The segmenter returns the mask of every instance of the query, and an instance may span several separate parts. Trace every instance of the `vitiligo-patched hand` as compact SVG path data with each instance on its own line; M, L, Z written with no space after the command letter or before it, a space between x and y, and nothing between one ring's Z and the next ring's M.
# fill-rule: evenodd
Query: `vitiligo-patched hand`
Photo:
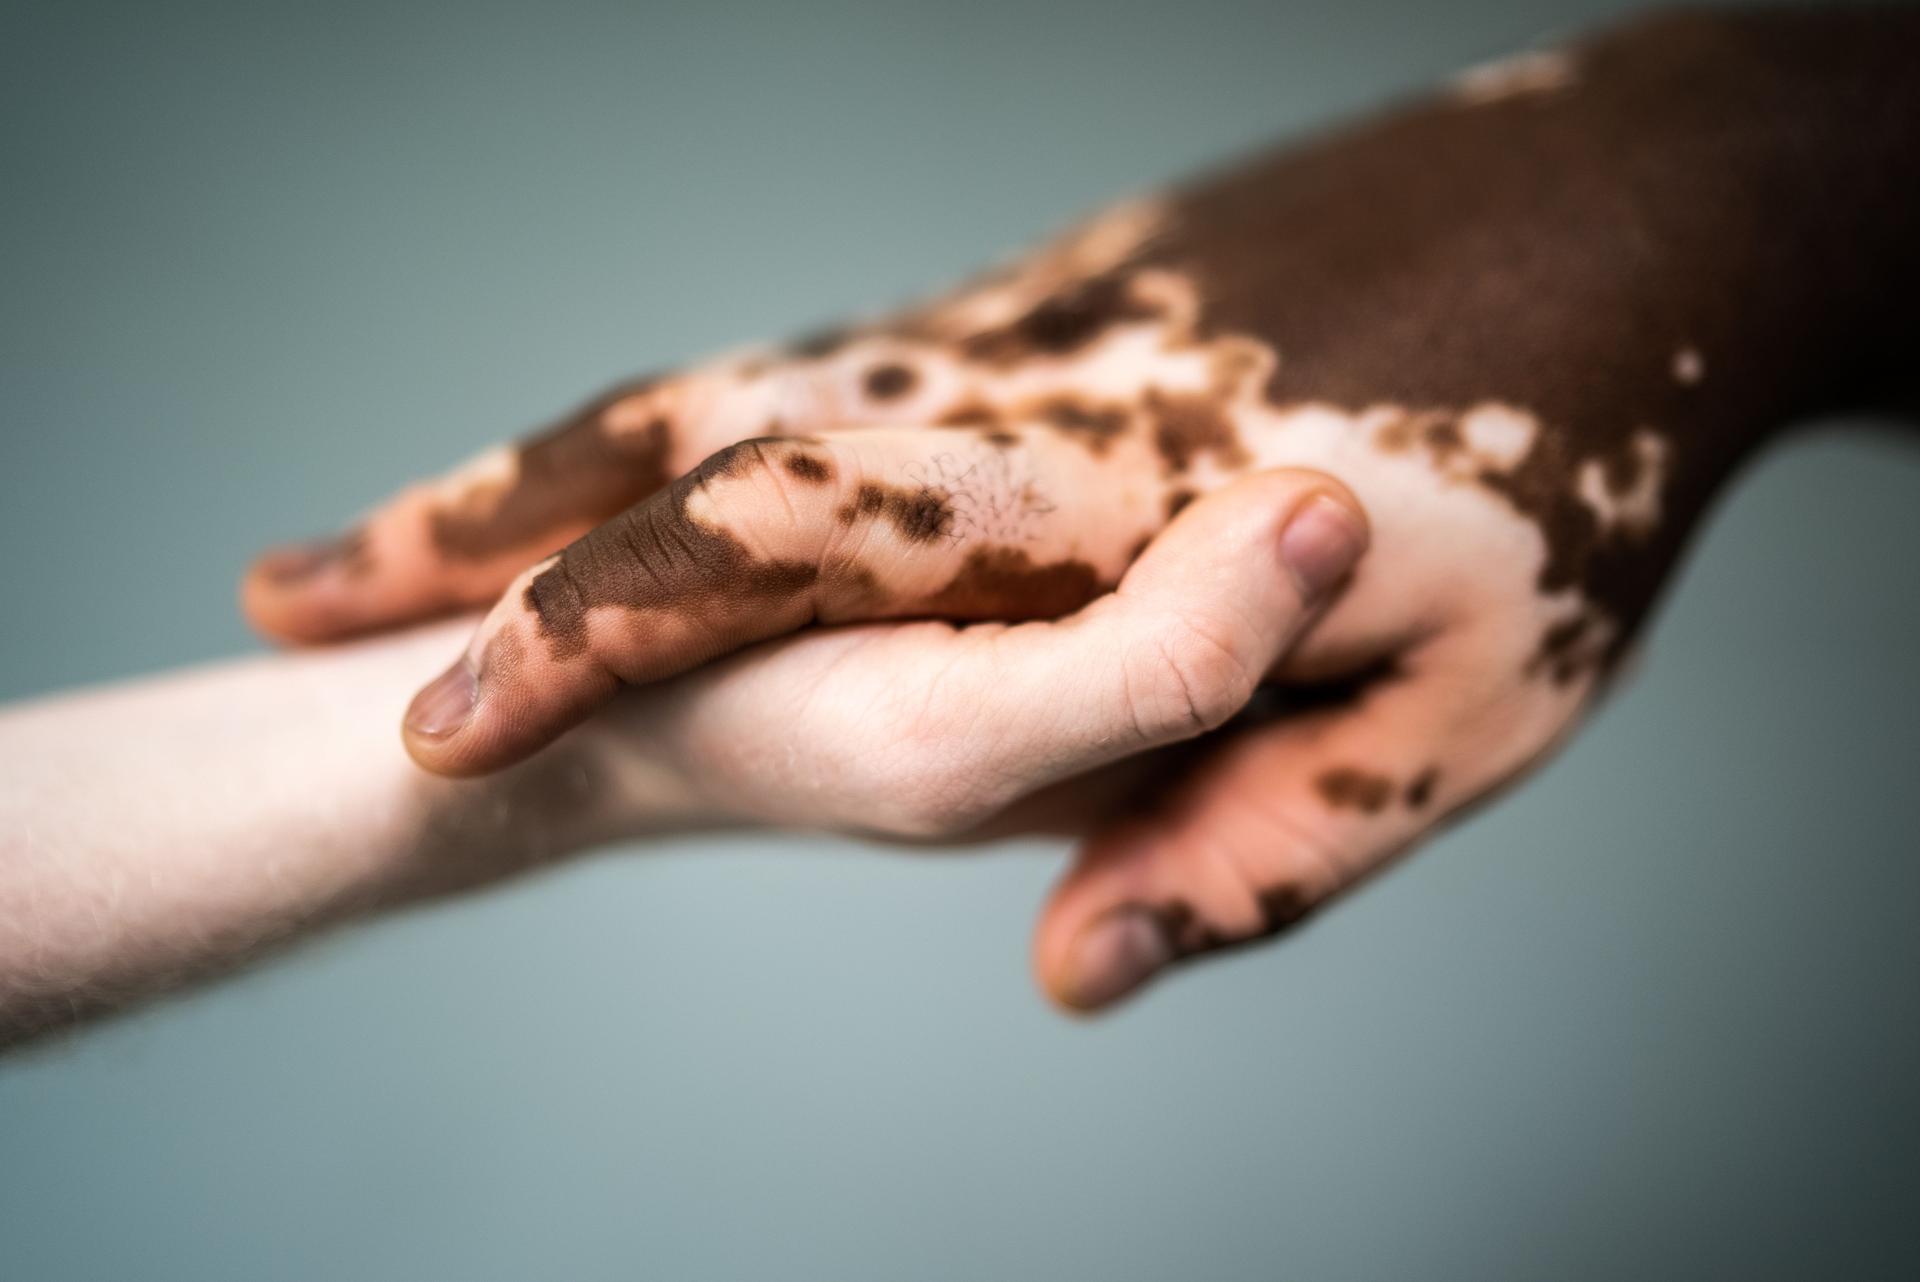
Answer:
M1040 963L1056 993L1097 1005L1168 959L1280 928L1536 758L1569 728L1624 651L1706 502L1742 457L1775 426L1910 375L1914 322L1878 310L1920 284L1913 241L1915 125L1912 19L1760 16L1662 19L1568 51L1536 54L1472 73L1434 100L1169 194L1126 204L964 290L889 318L616 390L549 432L400 496L342 541L263 559L248 584L252 617L285 638L323 640L499 598L463 660L415 703L410 743L424 764L453 773L488 770L532 751L628 683L650 682L808 624L911 617L975 620L1057 619L1106 593L1182 506L1251 472L1282 467L1323 471L1356 495L1372 524L1372 550L1342 596L1271 676L1287 686L1337 684L1342 696L1235 736L1150 812L1099 836L1056 902Z

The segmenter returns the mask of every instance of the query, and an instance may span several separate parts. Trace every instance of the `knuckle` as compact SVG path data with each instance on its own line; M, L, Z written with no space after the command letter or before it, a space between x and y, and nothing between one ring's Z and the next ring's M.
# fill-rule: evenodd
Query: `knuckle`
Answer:
M1160 630L1135 649L1127 683L1135 723L1145 738L1155 741L1192 737L1219 728L1251 699L1259 676L1231 645L1195 621L1181 619Z

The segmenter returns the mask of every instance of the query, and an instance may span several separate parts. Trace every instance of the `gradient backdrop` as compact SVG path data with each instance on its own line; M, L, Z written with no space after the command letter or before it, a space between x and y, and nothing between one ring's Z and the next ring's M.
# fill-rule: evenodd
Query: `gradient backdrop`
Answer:
M843 841L751 838L641 848L322 943L244 979L0 1066L0 1275L10 1279L1355 1279L1913 1277L1920 1184L1920 871L1914 834L1920 742L1920 450L1857 429L1804 438L1764 460L1717 515L1662 619L1641 677L1542 778L1287 942L1167 983L1119 1018L1084 1026L1051 1015L1027 980L1028 925L1060 852L1042 846L971 859L891 858ZM617 376L884 301L950 277L1102 200L1606 14L1609 3L1303 3L756 5L4 3L0 16L0 697L29 694L248 650L232 587L250 548L327 528L398 483L549 415Z

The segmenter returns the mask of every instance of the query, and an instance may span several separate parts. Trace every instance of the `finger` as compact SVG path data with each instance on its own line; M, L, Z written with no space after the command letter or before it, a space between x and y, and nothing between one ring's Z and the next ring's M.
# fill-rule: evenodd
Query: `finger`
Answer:
M1013 802L1053 782L1217 725L1244 704L1257 681L1331 602L1367 539L1365 520L1344 488L1319 473L1277 472L1248 477L1198 500L1153 541L1113 593L1061 621L956 629L926 625L840 629L781 640L631 696L589 730L617 762L610 775L642 779L666 772L716 781L710 801L739 819L870 831L896 837L949 837L973 832Z
M1488 791L1545 749L1566 719L1565 692L1509 695L1463 636L1440 639L1364 687L1353 704L1281 719L1232 736L1203 758L1150 809L1094 831L1043 912L1036 936L1035 965L1043 989L1069 1009L1094 1010L1124 998L1176 962L1280 933L1426 835L1448 814Z
M522 575L482 625L467 653L409 712L408 741L421 764L444 773L483 773L526 755L584 717L622 684L661 679L745 645L810 623L918 616L958 619L1059 617L1081 606L1114 584L1141 542L1165 519L1163 499L1141 487L1116 486L1101 474L1106 462L1048 427L985 432L873 429L818 437L750 440L717 453L660 494L637 505Z
M643 380L614 389L518 445L490 450L447 476L403 490L342 536L271 551L252 564L242 584L243 611L267 635L295 642L325 641L489 603L523 569L652 493L721 444L747 436L807 428L819 407L795 378L778 365L741 358L667 379Z

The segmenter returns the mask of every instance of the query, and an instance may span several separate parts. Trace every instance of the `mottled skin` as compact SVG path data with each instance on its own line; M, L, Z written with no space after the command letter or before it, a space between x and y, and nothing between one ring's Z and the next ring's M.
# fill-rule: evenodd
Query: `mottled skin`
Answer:
M317 640L501 597L466 657L485 689L510 679L519 728L478 757L416 736L416 754L439 769L486 769L533 749L628 681L651 681L807 623L918 616L980 621L1062 616L1114 585L1138 550L1193 499L1259 468L1310 467L1343 481L1370 514L1373 549L1346 592L1272 677L1291 686L1348 680L1351 693L1223 741L1203 778L1167 787L1158 810L1107 832L1065 891L1150 915L1177 955L1284 927L1534 761L1573 725L1629 645L1701 512L1744 457L1781 426L1827 409L1912 406L1920 271L1920 18L1885 12L1672 17L1474 73L1429 100L1162 195L1128 203L955 293L892 316L620 389L533 441L396 499L321 568L311 550L265 563L250 588L255 620L278 634ZM1222 799L1275 814L1298 850L1249 871L1177 885L1135 857L1144 844L1173 842Z

